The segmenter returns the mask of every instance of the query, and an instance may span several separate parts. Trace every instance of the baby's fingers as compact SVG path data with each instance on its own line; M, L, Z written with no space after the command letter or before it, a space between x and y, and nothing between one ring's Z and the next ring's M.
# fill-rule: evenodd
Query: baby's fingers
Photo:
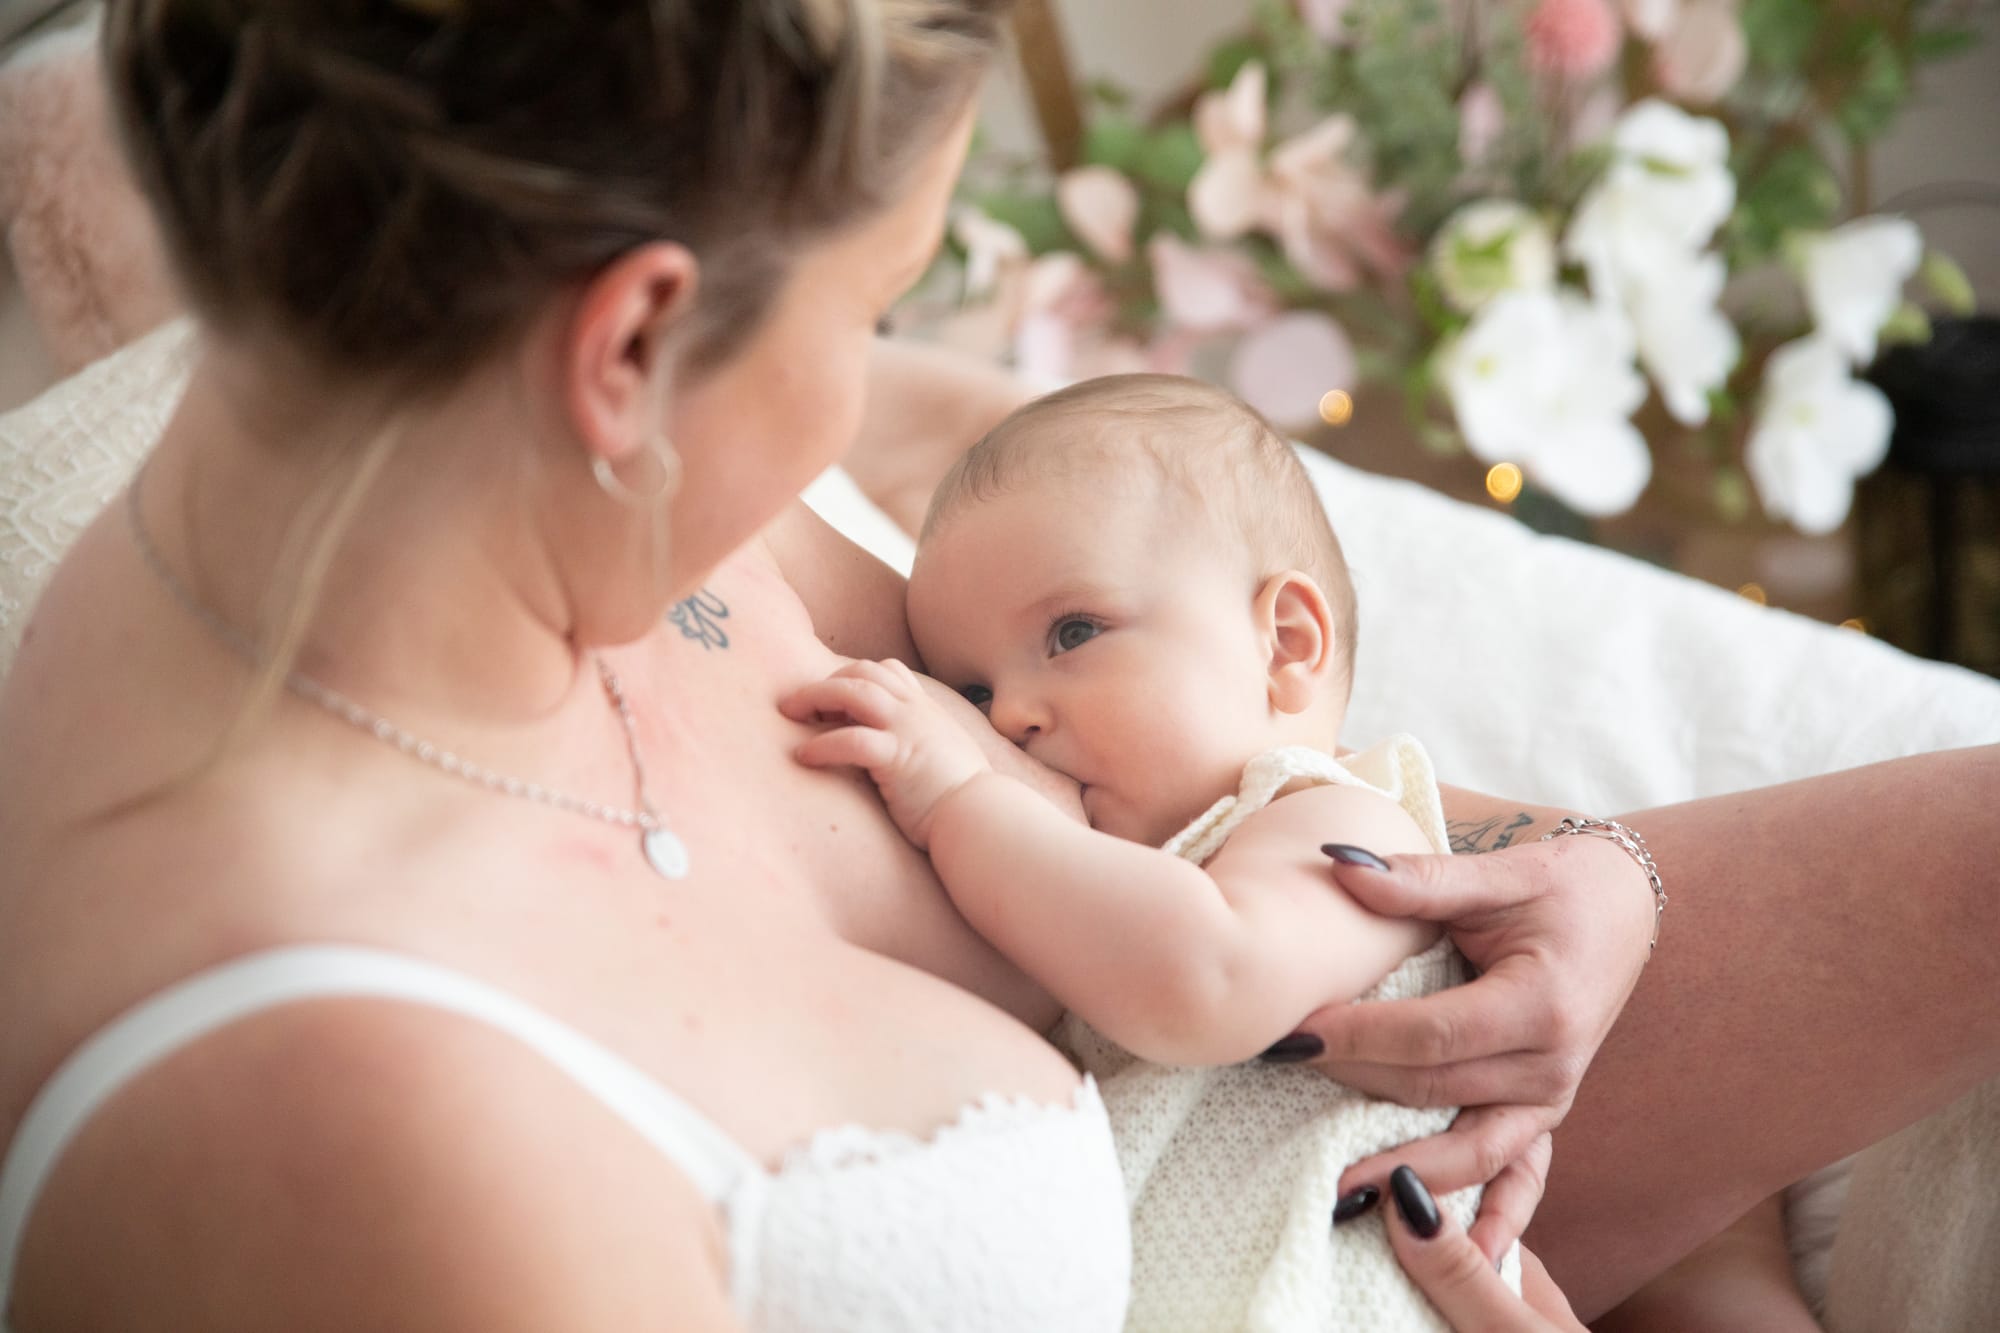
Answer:
M897 757L899 746L895 737L887 732L864 726L848 726L820 733L803 742L795 751L795 758L805 766L820 768L851 766L873 771L892 765Z
M794 722L806 723L847 721L875 728L888 727L898 700L877 681L854 675L838 674L799 688L779 701L779 711Z

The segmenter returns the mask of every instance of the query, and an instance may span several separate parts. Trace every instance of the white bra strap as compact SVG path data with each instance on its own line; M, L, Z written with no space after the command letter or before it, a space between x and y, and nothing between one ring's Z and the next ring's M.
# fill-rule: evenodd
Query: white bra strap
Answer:
M39 1193L67 1145L105 1102L146 1069L205 1035L258 1011L300 1001L336 997L376 997L432 1006L486 1023L522 1041L579 1084L672 1161L713 1202L724 1204L740 1184L763 1176L761 1164L711 1122L627 1061L576 1030L504 991L444 967L392 952L343 946L300 946L253 954L204 971L145 1001L84 1041L36 1096L9 1147L0 1177L0 1311L6 1306L23 1231Z

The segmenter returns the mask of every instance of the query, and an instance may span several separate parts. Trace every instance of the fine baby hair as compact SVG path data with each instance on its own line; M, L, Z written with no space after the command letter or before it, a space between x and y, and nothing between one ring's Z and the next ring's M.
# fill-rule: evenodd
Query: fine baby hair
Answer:
M1343 551L1308 474L1285 437L1248 404L1225 390L1200 380L1164 374L1123 374L1090 379L1031 401L1011 413L956 462L935 491L921 534L927 539L967 504L1023 488L1057 482L1089 483L1126 468L1149 467L1188 511L1214 527L1216 537L1254 558L1256 581L1290 568L1308 573L1319 584L1333 612L1344 678L1351 682L1357 617L1354 593Z

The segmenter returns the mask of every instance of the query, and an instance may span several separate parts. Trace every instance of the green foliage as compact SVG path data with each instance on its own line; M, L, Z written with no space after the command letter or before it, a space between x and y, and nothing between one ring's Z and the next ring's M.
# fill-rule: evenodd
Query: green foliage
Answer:
M1348 12L1353 43L1330 54L1319 93L1322 104L1335 111L1345 111L1366 127L1375 180L1392 182L1409 195L1403 216L1410 231L1427 236L1457 204L1460 173L1458 100L1464 56L1455 26L1440 0L1359 0Z
M1108 112L1095 117L1086 128L1080 149L1081 159L1086 163L1109 166L1129 175L1137 173L1146 145L1146 132L1136 118L1121 112Z
M981 209L995 219L1016 229L1032 252L1038 254L1053 250L1077 248L1078 242L1069 231L1053 196L1044 194L996 193L981 196L976 202Z
M1827 229L1837 216L1841 201L1841 184L1816 150L1808 145L1799 145L1777 152L1761 172L1747 172L1739 165L1739 197L1736 210L1726 225L1725 240L1733 267L1741 269L1780 255L1787 234Z
M1973 314L1976 308L1975 292L1965 271L1954 259L1940 251L1932 250L1925 255L1920 271L1920 276L1928 289L1950 314L1963 317Z
M1752 65L1765 72L1783 76L1797 75L1802 72L1816 35L1824 19L1821 6L1813 0L1745 0L1742 11L1742 21Z
M1871 18L1855 22L1841 48L1850 55L1854 81L1835 112L1838 122L1850 139L1860 142L1880 137L1889 128L1909 93L1909 82L1902 55L1881 21Z
M1176 195L1183 195L1204 161L1204 153L1192 127L1184 122L1175 122L1164 126L1147 137L1143 144L1133 173L1143 182Z
M1884 346L1903 344L1921 344L1929 341L1932 335L1932 327L1929 317L1920 307L1906 301L1893 312L1879 330L1879 339Z
M1979 42L1979 34L1976 29L1967 27L1944 27L1919 31L1912 37L1911 56L1914 63L1928 63L1963 55L1976 48Z

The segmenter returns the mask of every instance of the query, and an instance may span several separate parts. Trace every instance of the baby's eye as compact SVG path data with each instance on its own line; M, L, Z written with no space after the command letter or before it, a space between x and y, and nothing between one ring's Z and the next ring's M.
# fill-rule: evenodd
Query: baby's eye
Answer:
M1057 622L1052 628L1051 642L1054 653L1069 652L1098 635L1100 628L1094 622L1080 617L1067 617Z
M983 711L990 705L992 698L992 693L989 687L981 685L968 685L959 688L958 692L969 702Z

